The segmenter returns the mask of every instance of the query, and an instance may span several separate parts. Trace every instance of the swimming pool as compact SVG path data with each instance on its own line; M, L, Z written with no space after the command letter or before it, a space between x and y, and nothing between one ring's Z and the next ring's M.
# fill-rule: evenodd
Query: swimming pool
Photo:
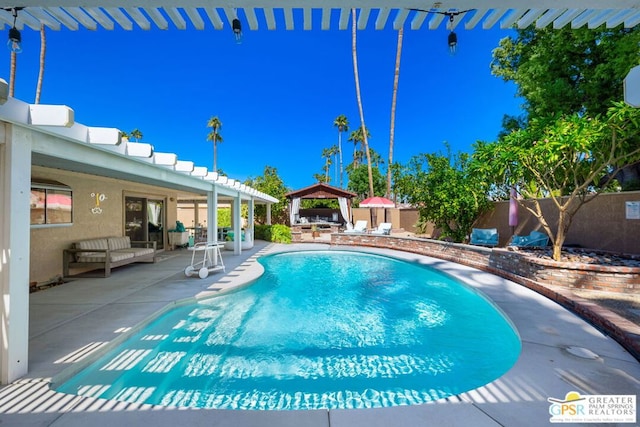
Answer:
M57 391L101 398L169 406L232 409L298 409L382 407L423 403L477 388L501 376L515 363L520 351L520 340L512 325L496 307L475 291L440 272L425 266L381 256L348 251L304 251L270 255L260 258L266 273L249 287L192 304L180 306L164 314L67 381L55 387Z

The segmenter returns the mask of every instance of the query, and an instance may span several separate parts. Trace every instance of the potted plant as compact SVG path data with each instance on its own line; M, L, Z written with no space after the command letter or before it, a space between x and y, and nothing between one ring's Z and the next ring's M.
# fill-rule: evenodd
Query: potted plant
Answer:
M320 237L320 232L318 230L317 225L313 224L311 227L312 235L313 238Z

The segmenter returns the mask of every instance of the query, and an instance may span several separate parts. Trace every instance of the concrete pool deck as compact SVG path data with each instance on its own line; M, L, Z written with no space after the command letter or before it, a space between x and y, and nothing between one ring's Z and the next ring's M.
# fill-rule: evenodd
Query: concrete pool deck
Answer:
M239 256L223 253L227 273L213 273L206 279L184 276L183 269L190 263L191 253L186 250L162 253L159 263L124 266L113 271L111 277L78 279L30 295L29 373L21 379L0 389L0 426L128 426L146 424L155 426L227 426L231 427L294 426L370 427L385 426L538 426L549 425L549 398L562 399L571 391L592 395L637 395L640 390L640 363L612 339L557 304L530 290L494 275L447 261L397 251L353 248L359 251L377 253L437 267L487 295L511 319L521 336L522 352L514 367L499 379L481 388L429 404L377 409L295 411L244 411L166 408L95 399L57 393L49 389L50 380L77 365L82 358L122 335L174 301L213 294L256 277L262 272L256 257L277 251L320 249L349 249L320 244L280 245L257 241L255 247Z

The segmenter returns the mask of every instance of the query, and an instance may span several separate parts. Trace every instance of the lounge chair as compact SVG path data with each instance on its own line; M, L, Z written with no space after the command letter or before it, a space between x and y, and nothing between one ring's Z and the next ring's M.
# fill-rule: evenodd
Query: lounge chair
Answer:
M474 245L487 246L493 247L498 245L499 235L496 228L486 229L473 228L470 239L470 243Z
M545 233L533 230L529 235L521 236L515 234L512 238L508 246L527 247L544 247L548 246L549 242L549 237Z
M371 234L384 235L390 235L391 230L392 228L392 224L390 223L382 223L378 225L378 228L371 231Z
M366 233L367 229L367 224L369 223L365 220L358 220L355 225L351 228L350 227L350 223L347 223L347 229L343 232L348 233Z

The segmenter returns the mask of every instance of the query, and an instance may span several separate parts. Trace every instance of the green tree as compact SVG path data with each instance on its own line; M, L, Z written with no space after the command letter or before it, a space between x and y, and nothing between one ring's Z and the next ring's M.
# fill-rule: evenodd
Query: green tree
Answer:
M137 142L141 140L143 136L142 132L138 129L136 128L137 129L133 129L129 134L129 136L135 140Z
M327 183L328 185L328 178L326 174L324 173L317 173L313 174L313 179L315 180L319 183Z
M212 142L213 146L213 162L212 167L213 172L217 172L217 144L223 142L223 139L219 132L222 126L220 119L216 116L212 116L207 123L207 127L212 128L211 132L207 135L207 141Z
M349 127L349 123L347 117L344 115L339 115L334 121L334 127L338 127L338 142L339 164L339 184L340 188L343 188L343 177L344 173L343 166L342 138L342 133L348 131Z
M357 166L351 165L347 166L348 182L347 189L357 194L359 199L362 200L370 196L369 179L369 168L365 165L361 164ZM373 194L384 194L386 184L385 182L385 178L380 172L378 168L372 168L371 170L373 182L374 192Z
M357 128L351 132L348 141L353 142L354 146L353 161L353 165L357 167L362 161L365 154L364 151L364 136L362 128ZM367 138L371 138L371 136L368 129L365 127Z
M291 191L284 183L277 171L276 167L265 166L263 175L255 178L250 178L246 180L245 184L273 197L277 198L279 202L271 205L271 209L272 223L277 224L287 224L287 212L288 206L287 201L284 195ZM255 219L258 224L266 224L266 206L258 204L255 208Z
M338 152L338 146L335 145L328 148L323 149L322 156L325 160L325 165L323 166L324 178L322 182L330 183L331 179L330 178L330 172L331 166L333 162L333 158Z
M491 68L493 74L517 84L518 95L522 96L526 102L524 106L530 118L550 116L561 113L569 114L574 113L605 114L612 102L621 99L623 80L631 68L639 63L639 55L640 29L619 27L611 30L603 26L597 29L580 28L546 29L529 28L518 30L516 38L508 37L501 40L499 47L494 50Z
M380 166L385 164L385 162L382 156L372 148L369 148L369 153L370 153L369 157L373 168L381 169L380 168ZM375 193L378 194L384 194L382 193Z
M517 200L521 205L536 217L553 242L553 259L560 261L561 250L574 216L583 205L592 200L610 184L619 168L615 165L634 163L640 160L640 146L636 143L640 124L640 111L619 101L603 116L589 117L581 114L563 115L550 119L533 119L527 128L515 131L493 143L476 142L475 151L476 167L485 174L506 185L515 186L520 194L529 200ZM549 197L553 207L550 212L543 212L537 197ZM557 218L553 226L548 218Z
M606 115L613 102L622 100L624 78L632 67L639 63L640 27L626 28L622 26L611 29L604 26L594 29L583 28L543 29L530 28L518 30L515 38L509 37L502 39L499 47L494 50L491 68L494 75L517 84L518 95L524 98L527 117L506 119L503 123L505 130L500 137L517 127L522 128L530 120L556 116L557 114ZM640 189L640 162L617 169L617 178L623 189Z
M420 154L411 158L407 165L403 166L394 165L393 172L395 189L402 198L417 208L419 212L420 222L429 221L442 231L442 237L452 239L457 242L465 241L478 217L492 206L486 195L489 188L486 179L477 175L482 172L472 167L473 158L467 153L459 153L452 156L449 151L446 155L436 153L430 154Z

